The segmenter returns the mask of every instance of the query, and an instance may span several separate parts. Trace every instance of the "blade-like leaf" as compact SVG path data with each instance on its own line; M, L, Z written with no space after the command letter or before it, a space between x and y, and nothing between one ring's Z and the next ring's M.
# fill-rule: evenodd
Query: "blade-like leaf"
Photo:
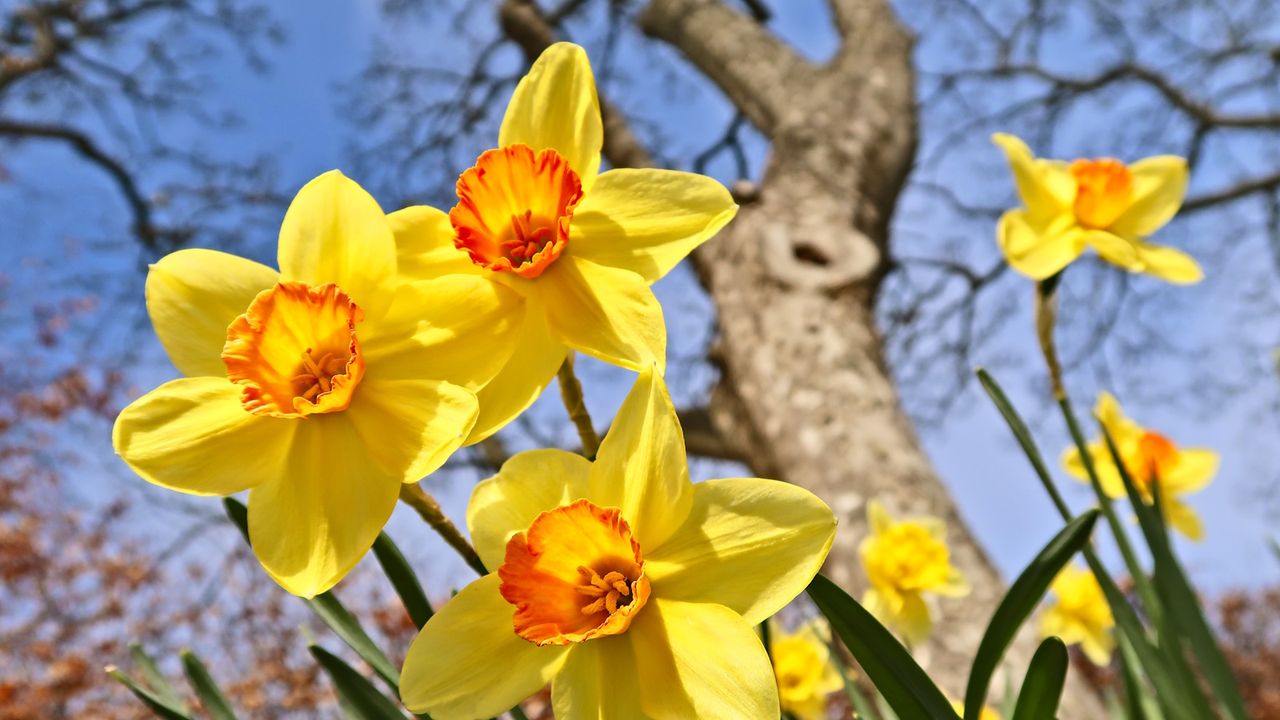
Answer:
M185 707L177 692L159 670L153 658L149 656L138 642L130 642L129 649L131 654L143 676L144 684L154 695L162 699L171 707L181 708L185 713Z
M1184 642L1189 646L1216 699L1230 720L1246 720L1248 716L1233 673L1204 615L1198 599L1172 549L1161 511L1160 483L1153 483L1153 503L1148 505L1138 490L1119 454L1113 438L1104 426L1103 434L1151 552L1155 567L1154 578L1155 589L1168 616L1160 624L1162 640L1174 654L1175 663L1186 666L1186 657L1181 648ZM1184 683L1194 702L1204 701L1188 665L1183 669Z
M309 649L312 655L334 683L336 693L346 716L352 720L405 720L405 715L398 706L377 690L371 682L336 656L317 645L310 645Z
M212 677L204 663L193 653L184 649L181 653L181 658L187 678L195 691L208 715L214 720L236 720L236 716L229 702Z
M1006 422L1054 504L1065 520L1072 514L1056 487L1040 452L1031 436L1029 429L1016 411L998 383L982 367L976 371L979 381Z
M378 562L384 571L416 627L420 630L433 615L433 610L418 579L399 549L386 533L382 531L373 545L373 551Z
M1074 555L1086 545L1099 514L1097 510L1090 510L1068 523L1041 551L1013 583L995 611L980 644L971 669L965 696L965 717L976 718L985 704L991 678L1018 630L1044 596L1053 580Z
M1065 682L1069 661L1065 644L1058 637L1051 637L1044 640L1032 657L1016 702L1012 720L1038 720L1055 717Z
M136 682L113 666L108 666L105 670L109 676L127 688L144 704L158 716L167 720L192 720L184 706L172 704L166 699L158 695L149 689Z
M354 618L330 591L310 599L301 598L339 637L373 668L376 673L386 681L394 692L399 692L399 671L389 659L376 645ZM247 507L232 497L226 497L223 502L227 515L240 530L245 539L249 541Z
M957 716L946 698L893 635L850 596L824 576L817 574L806 590L835 631L865 671L886 702L901 720L957 720Z

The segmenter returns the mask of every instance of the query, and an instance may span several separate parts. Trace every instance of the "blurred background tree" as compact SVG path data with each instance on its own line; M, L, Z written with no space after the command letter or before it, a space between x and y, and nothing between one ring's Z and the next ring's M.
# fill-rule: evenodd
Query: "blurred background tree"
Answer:
M105 418L142 373L169 374L141 314L141 266L180 245L212 246L262 258L270 249L283 202L311 175L338 164L371 189L388 210L415 203L451 206L453 181L494 138L504 101L530 59L556 38L583 43L593 59L605 105L607 161L614 166L657 165L712 173L732 187L743 209L735 223L659 289L672 337L671 380L693 454L807 486L829 501L842 522L829 570L847 589L862 589L856 546L865 533L865 501L880 496L896 511L945 516L957 562L979 589L969 600L941 604L940 631L920 657L955 692L964 682L946 669L964 667L1002 586L984 545L1011 568L1051 532L1041 499L1017 457L1003 465L979 448L930 447L948 481L944 483L916 433L1002 436L993 415L973 412L972 367L985 363L1026 396L1048 397L1030 333L1030 283L1006 270L993 241L995 217L1016 202L1003 160L986 139L995 130L1018 132L1044 156L1181 154L1193 163L1192 198L1160 239L1196 254L1209 278L1194 290L1172 288L1094 263L1076 266L1063 283L1061 345L1070 385L1079 403L1104 386L1181 418L1180 430L1203 432L1203 418L1248 431L1222 474L1234 503L1276 487L1265 448L1275 432L1276 271L1280 269L1280 10L1266 0L1159 0L1145 3L883 0L392 0L301 10L228 0L7 2L0 16L0 257L19 272L4 294L6 394L41 393L83 373L100 410L50 418L33 483L84 488L114 476L114 489L80 492L84 509L110 515L118 495L146 508L165 502L163 532L145 531L129 557L146 565L148 552L198 562L211 573L238 547L208 504L147 494L106 456ZM542 404L495 440L464 454L432 484L456 513L472 482L518 448L575 442L554 402ZM598 418L609 417L625 386L609 368L586 364L584 380ZM442 598L459 570L426 539L417 558L431 562ZM60 503L26 502L22 511L50 517L66 508ZM3 431L25 449L37 443L17 420ZM1266 525L1256 506L1252 523L1235 528L1235 539ZM264 602L281 603L273 587L258 587ZM182 597L177 609L201 607L196 597ZM1260 534L1251 558L1267 557ZM5 516L6 533L24 514Z

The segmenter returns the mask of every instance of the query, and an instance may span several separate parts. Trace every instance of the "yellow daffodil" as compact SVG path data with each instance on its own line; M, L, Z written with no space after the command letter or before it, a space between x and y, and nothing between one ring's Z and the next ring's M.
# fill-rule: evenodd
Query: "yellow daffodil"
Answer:
M654 368L643 371L592 462L572 453L553 449L522 452L505 463L497 476L479 483L471 497L467 519L478 554L493 572L467 586L428 621L408 651L400 689L407 708L444 720L494 717L551 682L555 716L562 718L778 718L779 700L769 660L753 628L801 593L823 562L834 538L835 520L830 508L806 490L770 479L732 479L690 483L681 429L661 378Z
M1142 427L1125 416L1116 398L1105 391L1099 395L1095 408L1095 413L1114 441L1125 468L1147 504L1153 501L1153 484L1158 482L1162 499L1162 512L1168 523L1188 538L1198 541L1204 537L1203 525L1196 511L1178 498L1183 495L1196 492L1208 485L1217 472L1220 456L1211 450L1202 448L1180 448L1162 434ZM1103 437L1087 445L1104 493L1113 498L1128 497L1118 471ZM1076 478L1088 483L1088 476L1078 450L1071 446L1063 455L1064 468Z
M497 148L485 151L457 182L458 203L447 213L428 207L411 207L390 215L403 272L426 278L456 273L480 275L518 294L521 300L513 310L516 328L484 349L507 363L497 377L479 393L481 412L470 441L483 440L530 405L551 380L571 349L635 371L665 363L666 334L662 311L649 286L732 219L738 209L723 185L698 174L652 169L615 169L599 174L603 127L592 71L582 48L561 42L547 49L516 87L501 125Z
M873 500L868 505L868 516L871 534L861 542L859 550L870 585L863 598L863 606L888 627L897 631L912 645L918 645L927 639L933 624L924 597L925 592L950 597L963 597L970 589L967 578L950 564L949 551L945 543L945 525L940 519L926 516L895 521L879 502Z
M1001 714L989 705L984 705L979 714L978 720L1002 720ZM962 716L964 708L962 701L952 700L951 703L954 710L958 716Z
M1105 666L1109 664L1114 647L1114 639L1111 633L1114 623L1113 615L1097 579L1089 569L1069 566L1063 569L1053 582L1050 589L1057 600L1045 610L1041 620L1041 637L1057 636L1066 644L1080 644L1087 657L1096 665Z
M499 364L474 348L472 337L506 332L509 297L477 278L457 277L397 285L395 245L386 217L375 201L355 183L334 170L303 186L283 219L278 248L279 271L233 255L199 248L171 253L150 268L146 284L147 307L157 333L174 365L188 377L168 382L130 404L115 421L114 449L141 477L157 485L193 495L228 495L249 489L249 530L254 551L268 573L290 592L310 598L334 585L368 550L396 504L401 483L417 481L440 466L468 434L479 411L474 391L495 374Z
M826 717L827 699L829 695L844 688L844 682L830 654L830 628L819 618L806 623L792 633L781 632L771 620L770 649L782 710L797 720L822 720Z
M1196 283L1202 278L1202 271L1194 259L1179 250L1146 242L1146 238L1165 225L1177 212L1183 201L1188 181L1187 161L1177 156L1155 156L1127 165L1113 158L1081 159L1068 162L1036 158L1022 140L1008 134L995 134L992 140L1006 153L1024 208L1007 211L998 221L997 240L1010 265L1032 279L1043 280L1057 273L1091 247L1105 260L1131 272L1146 273L1176 284Z

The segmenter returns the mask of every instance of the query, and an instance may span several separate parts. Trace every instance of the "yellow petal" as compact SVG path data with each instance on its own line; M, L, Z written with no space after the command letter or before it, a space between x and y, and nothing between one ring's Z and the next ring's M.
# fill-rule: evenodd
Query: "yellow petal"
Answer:
M525 314L524 298L509 288L479 275L450 275L427 280L404 283L397 286L388 314L361 332L362 347L371 372L393 377L445 380L476 391L493 379L510 358L514 346L512 338Z
M185 375L194 377L203 375L225 377L226 370L220 354L227 339L227 328L235 318L244 313L258 293L273 286L278 273L263 265L231 254L205 249L187 249L171 253L150 267L146 281L146 301L148 312L160 340L173 364Z
M1094 413L1100 423L1107 427L1114 439L1119 440L1116 435L1127 420L1117 399L1111 392L1101 391L1095 404Z
M1081 647L1085 654L1092 663L1101 667L1109 666L1115 643L1113 636L1109 632L1103 631L1096 633L1090 633L1081 642Z
M1029 222L1027 210L1010 210L1002 215L997 225L997 241L1009 264L1021 273L1036 280L1043 280L1057 273L1079 257L1084 249L1084 234L1079 228L1071 226L1066 219L1060 219L1052 223L1034 226Z
M575 647L569 655L563 667L553 681L552 700L556 717L577 720L648 720L641 707L641 693L635 656L628 636L622 635L601 637Z
M1219 454L1211 450L1200 448L1187 448L1179 451L1177 464L1166 474L1160 477L1161 489L1170 494L1177 495L1192 493L1205 488L1217 473L1220 461Z
M382 474L406 483L416 482L442 466L468 435L478 414L478 404L474 393L451 383L422 379L388 379L377 375L372 368L361 383L345 414L364 445L367 457L376 463Z
M551 336L537 294L527 298L524 316L512 333L510 354L507 361L492 380L478 391L480 415L467 443L472 444L491 436L534 403L554 377L570 351L564 344Z
M1142 266L1136 245L1131 241L1110 232L1101 230L1093 230L1084 232L1084 242L1095 250L1099 256L1110 263L1132 272L1140 271Z
M946 597L963 597L968 595L971 591L971 587L967 577L958 569L953 567L949 569L948 575L943 585L937 586L930 589L935 594Z
M1171 247L1156 245L1144 242L1137 242L1137 250L1142 267L1140 271L1175 284L1194 284L1203 279L1203 272L1196 260L1186 253Z
M656 718L776 718L779 714L779 701L772 667L761 643L751 626L732 610L716 604L679 602L660 597L656 595L637 617L627 635L634 649L641 692L641 704L646 715Z
M1170 498L1164 501L1164 513L1168 524L1192 541L1198 542L1204 539L1204 530L1202 520L1193 508L1178 500Z
M465 251L459 249L454 245L455 232L447 213L432 207L424 206L413 206L388 214L387 219L395 239L398 272L407 279L428 279L450 274L481 274L486 271L473 263Z
M687 520L695 493L689 478L683 437L675 411L662 378L650 368L641 372L635 384L620 408L613 424L601 445L590 472L588 498L599 506L619 508L648 557Z
M697 174L657 169L618 169L604 173L575 210L570 229L569 252L598 264L631 270L652 283L663 276L702 243L714 235L735 216L737 209L728 191L717 180Z
M1012 135L998 133L992 136L992 141L1003 150L1009 163L1019 195L1032 218L1043 220L1061 213L1070 211L1074 202L1076 193L1076 182L1063 162L1037 159L1022 140Z
M580 455L557 449L538 449L518 453L504 463L498 474L477 484L472 493L467 511L467 523L475 549L488 569L496 569L504 562L506 543L514 533L525 531L539 514L586 496L591 463Z
M568 160L570 166L581 178L584 191L590 190L598 172L603 136L601 116L592 70L585 51L577 45L561 42L547 48L518 84L507 107L499 134L499 145L504 146L520 143L530 146L535 152L548 147L553 148Z
M398 497L401 478L381 471L351 422L348 412L310 416L306 421L298 421L289 455L287 474L251 489L249 500L249 526L252 548L266 571L290 593L310 598L333 587L363 557L392 513Z
M1155 232L1173 218L1181 206L1186 193L1188 182L1188 167L1185 158L1173 156L1155 156L1138 161L1129 166L1133 181L1133 198L1129 207L1108 229L1117 235L1135 238L1145 237Z
M688 520L670 540L653 551L646 550L646 572L652 579L654 595L666 598L720 603L741 614L746 622L755 625L776 612L802 592L823 563L834 539L836 522L831 510L816 496L800 487L778 481L757 479L708 480L694 485L694 504Z
M240 400L240 388L224 378L202 377L174 380L139 398L124 409L117 418L113 430L114 449L132 469L149 482L177 491L197 495L229 495L282 476L288 472L286 458L296 424L290 419L255 416L244 410Z
M932 629L932 621L928 607L919 593L910 593L903 596L903 605L896 619L898 628L910 646L918 646L927 641Z
M638 371L657 363L661 373L665 368L666 332L661 307L644 279L631 271L595 264L585 259L566 254L537 280L547 323L552 335L567 346L608 363Z
M893 525L893 520L881 502L873 499L868 502L867 507L867 511L869 527L873 534L879 534L885 531Z
M1077 448L1072 445L1064 451L1062 456L1061 463L1066 472L1077 479L1088 482L1089 478L1082 458Z
M411 645L406 657L401 678L401 698L407 708L416 713L427 713L441 720L472 720L497 716L544 687L558 671L569 652L566 646L538 646L515 635L512 624L514 609L499 593L500 577L494 573L473 582L445 604L427 623Z
M375 319L385 311L396 274L395 242L385 216L375 200L356 183L335 170L323 174L306 184L294 198L284 218L279 237L278 260L283 279L315 285L335 283L363 309L367 319Z

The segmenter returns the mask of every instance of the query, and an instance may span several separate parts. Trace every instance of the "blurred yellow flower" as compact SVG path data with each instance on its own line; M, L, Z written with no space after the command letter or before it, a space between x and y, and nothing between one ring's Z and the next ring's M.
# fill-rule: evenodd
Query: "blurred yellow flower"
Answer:
M927 516L895 521L878 501L873 500L867 505L871 535L862 541L859 551L871 585L863 597L863 606L887 626L901 633L912 646L926 641L933 623L923 593L954 597L968 595L970 589L967 578L949 563L949 551L945 543L945 525L940 519Z
M683 438L671 401L656 369L643 370L593 461L562 450L533 450L517 454L474 490L466 516L476 549L486 566L498 570L470 584L429 620L411 646L403 669L401 693L407 708L445 720L493 717L550 683L557 717L778 718L780 701L768 658L754 628L797 596L818 571L834 539L835 519L830 509L812 493L790 484L760 479L689 481Z
M770 621L770 649L782 710L798 720L823 720L826 716L827 699L830 694L844 689L844 681L830 654L830 629L824 620L817 618L804 624L792 633L782 632L774 622Z
M1002 720L1001 714L989 705L984 705L980 712L978 720ZM952 700L951 703L954 710L958 716L962 716L964 708L961 701Z
M1180 448L1160 433L1142 427L1124 415L1121 406L1112 394L1104 392L1099 395L1094 412L1114 440L1125 467L1145 501L1150 504L1153 498L1152 485L1158 481L1162 498L1162 513L1170 525L1192 540L1202 540L1204 533L1199 515L1178 497L1198 491L1210 483L1219 466L1219 455L1211 450L1202 448ZM1104 492L1111 498L1125 498L1127 494L1117 468L1102 437L1087 446ZM1078 450L1071 446L1063 455L1064 468L1075 477L1087 483L1088 476Z
M1105 666L1109 664L1114 647L1114 639L1111 633L1114 623L1113 615L1100 586L1090 569L1067 565L1052 583L1050 590L1056 598L1055 602L1047 607L1041 619L1041 637L1057 636L1066 644L1080 644L1087 657L1096 665Z
M497 373L498 364L473 350L470 337L509 330L504 298L487 283L462 276L397 286L394 240L382 209L359 185L335 171L317 177L300 190L283 220L277 253L281 271L229 254L199 248L171 253L150 268L146 283L147 307L157 333L173 364L188 377L168 382L128 405L116 420L112 439L116 452L143 478L160 486L195 495L228 495L249 489L249 528L253 550L268 573L291 593L311 597L332 587L367 552L396 505L401 483L417 481L443 464L469 433L478 412L475 389Z
M449 213L420 205L391 214L402 272L425 278L458 273L482 276L518 298L512 310L516 328L484 349L505 363L499 375L479 393L481 410L470 443L486 438L529 406L549 383L571 349L632 370L665 365L666 333L662 311L649 286L732 219L738 208L723 185L702 175L658 169L615 169L599 174L603 128L592 71L585 52L575 44L559 43L547 48L516 88L504 115L496 149L485 151L457 182L458 202Z
M1080 159L1070 162L1036 158L1020 138L998 133L991 139L1006 153L1024 208L1009 210L998 220L997 241L1011 266L1033 279L1044 280L1060 271L1091 247L1100 257L1131 272L1145 273L1178 284L1196 283L1203 277L1196 260L1176 249L1152 244L1145 239L1167 223L1182 205L1188 181L1187 161L1177 156L1155 156L1127 165L1112 158Z

